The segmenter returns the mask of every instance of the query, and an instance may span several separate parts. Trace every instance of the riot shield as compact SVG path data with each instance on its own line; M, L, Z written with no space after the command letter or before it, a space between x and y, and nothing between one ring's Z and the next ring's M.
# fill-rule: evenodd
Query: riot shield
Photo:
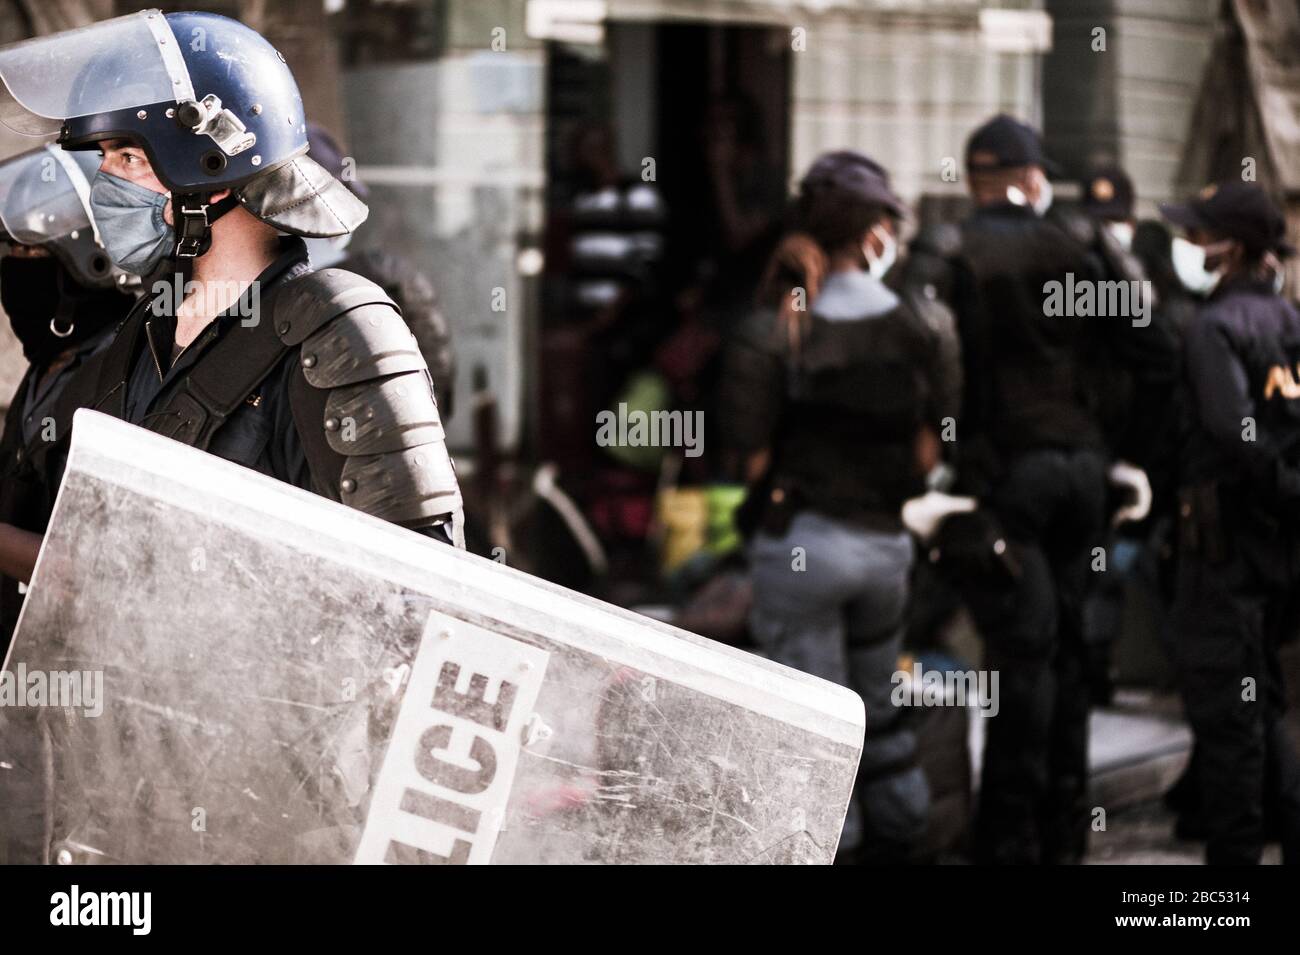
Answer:
M530 577L105 416L80 411L65 476L5 670L36 719L10 720L0 746L0 772L25 772L38 801L13 814L50 861L146 863L650 863L831 862L855 778L864 728L861 701L851 691Z

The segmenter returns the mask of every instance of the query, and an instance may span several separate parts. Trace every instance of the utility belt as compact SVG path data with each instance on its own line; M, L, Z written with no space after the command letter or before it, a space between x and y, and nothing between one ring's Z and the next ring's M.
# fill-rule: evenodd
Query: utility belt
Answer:
M888 509L868 499L849 501L830 496L809 494L799 482L781 478L773 479L769 476L754 486L736 513L736 526L747 540L759 531L773 537L786 536L795 517L802 511L814 510L823 515L868 530L886 533L902 532L903 526L898 508Z
M1293 586L1300 577L1300 523L1281 517L1254 499L1246 488L1222 485L1215 480L1181 488L1178 492L1178 547L1180 556L1192 557L1210 565L1219 565L1238 558L1245 559L1263 580L1275 586Z

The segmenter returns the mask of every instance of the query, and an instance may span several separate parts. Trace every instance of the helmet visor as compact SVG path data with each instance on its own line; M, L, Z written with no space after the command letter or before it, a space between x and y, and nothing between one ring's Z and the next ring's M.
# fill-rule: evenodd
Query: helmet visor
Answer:
M44 136L58 131L65 119L140 107L165 101L179 102L193 98L193 88L180 49L164 15L156 10L148 10L59 33L19 42L0 49L0 122L19 133Z
M95 153L70 153L52 145L17 156L0 163L0 225L11 240L26 245L41 245L83 229L93 229L88 207L90 179L94 176L99 160Z

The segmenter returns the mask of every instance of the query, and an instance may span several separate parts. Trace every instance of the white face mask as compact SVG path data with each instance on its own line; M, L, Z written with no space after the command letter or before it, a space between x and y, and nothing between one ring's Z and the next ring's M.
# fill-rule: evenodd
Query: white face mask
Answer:
M1105 227L1117 244L1126 252L1131 252L1135 230L1133 224L1125 221L1107 222Z
M869 274L876 279L882 279L896 261L898 252L897 242L893 235L878 224L870 232L882 242L882 251L879 256L875 255L869 242L864 242L863 251L867 261Z
M1038 175L1039 179L1039 191L1037 199L1032 204L1032 208L1036 215L1042 217L1047 213L1053 201L1053 189L1045 174L1040 171Z
M1171 254L1172 264L1179 279L1188 290L1199 295L1208 295L1218 283L1221 277L1221 270L1210 271L1205 268L1206 248L1178 236L1172 239Z

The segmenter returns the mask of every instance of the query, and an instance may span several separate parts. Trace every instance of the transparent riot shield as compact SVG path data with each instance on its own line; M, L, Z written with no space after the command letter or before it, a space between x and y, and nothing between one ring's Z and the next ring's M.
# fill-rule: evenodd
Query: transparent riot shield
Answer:
M532 578L102 415L77 414L70 461L6 668L36 719L11 721L0 743L0 765L21 757L41 800L15 814L51 861L150 863L707 863L832 861L850 796L864 732L861 701L850 691Z

